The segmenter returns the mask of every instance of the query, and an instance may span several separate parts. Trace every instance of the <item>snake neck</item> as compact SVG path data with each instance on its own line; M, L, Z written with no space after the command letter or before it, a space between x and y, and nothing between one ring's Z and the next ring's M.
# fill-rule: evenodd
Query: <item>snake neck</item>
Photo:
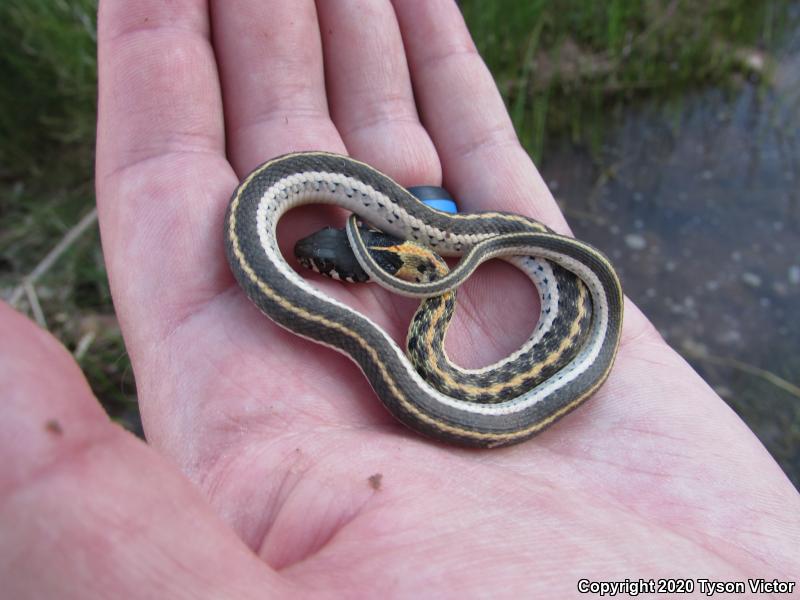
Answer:
M426 283L436 280L446 275L449 271L447 263L433 251L419 243L400 239L375 229L361 227L361 234L371 255L384 272L409 282ZM334 279L352 282L367 282L369 277L359 264L350 246L345 230L327 227L297 241L294 248L294 255L302 266Z

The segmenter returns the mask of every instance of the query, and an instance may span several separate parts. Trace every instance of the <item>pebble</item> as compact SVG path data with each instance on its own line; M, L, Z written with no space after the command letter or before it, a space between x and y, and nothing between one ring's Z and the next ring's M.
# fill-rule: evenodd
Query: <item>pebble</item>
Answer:
M761 286L762 281L760 277L756 274L751 272L744 272L741 277L742 281L748 286L756 288Z
M643 235L637 234L629 234L625 236L625 242L628 247L634 250L641 250L647 246L647 242Z
M793 265L789 267L788 273L788 277L789 283L795 285L800 284L800 265Z

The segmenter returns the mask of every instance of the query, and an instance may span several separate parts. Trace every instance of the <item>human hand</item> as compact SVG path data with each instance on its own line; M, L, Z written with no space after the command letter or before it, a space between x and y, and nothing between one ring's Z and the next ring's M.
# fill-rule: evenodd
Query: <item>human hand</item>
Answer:
M466 211L495 208L528 214L563 232L568 231L555 203L517 139L490 75L475 51L454 3L445 0L330 2L219 2L102 2L99 17L100 106L97 155L97 187L103 245L117 310L136 376L142 417L150 448L108 423L71 358L48 336L5 307L0 315L15 351L5 348L0 380L6 401L0 426L3 455L0 572L13 597L256 596L326 592L336 596L366 596L377 590L397 594L566 597L581 578L600 580L675 577L739 580L749 577L786 578L798 572L799 497L774 462L742 422L664 342L636 308L627 302L623 342L610 379L585 406L530 442L497 451L471 451L438 445L406 431L385 412L357 368L339 355L282 331L259 313L235 284L225 261L222 219L238 179L268 157L294 150L319 149L350 153L408 185L444 182ZM529 332L533 291L511 267L491 264L464 287L449 346L460 363L483 365L515 349ZM315 280L315 284L370 316L401 339L414 305L375 288ZM338 216L332 211L312 208L289 216L281 234L288 243Z

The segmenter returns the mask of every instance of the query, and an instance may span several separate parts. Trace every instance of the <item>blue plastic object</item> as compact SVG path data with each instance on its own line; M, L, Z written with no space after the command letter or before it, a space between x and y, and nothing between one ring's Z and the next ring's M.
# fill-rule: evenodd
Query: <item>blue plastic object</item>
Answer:
M435 209L440 211L454 214L458 212L457 204L449 193L444 188L436 186L413 186L407 190L425 204Z

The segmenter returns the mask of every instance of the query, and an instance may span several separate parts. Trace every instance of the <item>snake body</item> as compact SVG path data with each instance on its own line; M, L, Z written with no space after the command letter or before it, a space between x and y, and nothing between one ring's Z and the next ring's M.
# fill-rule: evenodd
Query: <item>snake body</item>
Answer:
M590 245L555 233L542 224L524 216L499 212L450 215L427 207L390 178L362 162L326 152L305 152L281 156L258 167L235 190L226 217L226 248L232 272L249 297L271 320L295 333L345 353L359 365L388 411L411 429L442 441L468 446L493 447L515 443L531 437L582 403L607 379L619 345L623 300L620 282L608 260ZM519 351L493 366L468 372L478 395L463 393L463 386L427 380L464 371L444 360L430 366L430 356L443 356L443 352L429 352L430 341L442 343L446 323L431 335L412 329L408 344L416 336L423 364L415 366L386 332L368 318L319 291L290 268L278 249L275 226L282 215L293 207L313 203L333 204L353 212L346 231L358 263L373 280L397 293L421 297L438 297L450 293L484 261L494 257L505 258L526 272L537 286L544 308L559 306L546 296L558 291L557 278L551 280L540 273L558 271L560 279L591 297L591 316L584 313L566 319L580 331L571 336L556 336L550 346L542 343L544 336L559 329L550 323L542 334L535 332ZM355 214L390 235L430 247L440 255L463 257L452 271L430 281L405 281L384 270L370 251L355 220ZM545 363L558 351L557 370L527 359L537 347ZM493 393L491 378L505 370L503 394Z
M540 296L540 312L536 327L520 349L497 363L477 369L466 369L452 363L445 350L445 337L455 309L457 288L426 298L419 306L408 329L406 352L417 372L437 390L447 395L478 403L497 403L515 398L549 378L574 358L589 330L592 312L590 295L585 285L568 271L557 265L530 257L510 257L519 269L530 277ZM442 279L451 271L446 262L429 248L416 242L396 238L374 229L359 227L359 234L370 255L381 266L379 271L413 283L429 283ZM358 262L345 230L326 227L297 242L293 252L301 265L328 277L353 283L369 282L371 278Z

